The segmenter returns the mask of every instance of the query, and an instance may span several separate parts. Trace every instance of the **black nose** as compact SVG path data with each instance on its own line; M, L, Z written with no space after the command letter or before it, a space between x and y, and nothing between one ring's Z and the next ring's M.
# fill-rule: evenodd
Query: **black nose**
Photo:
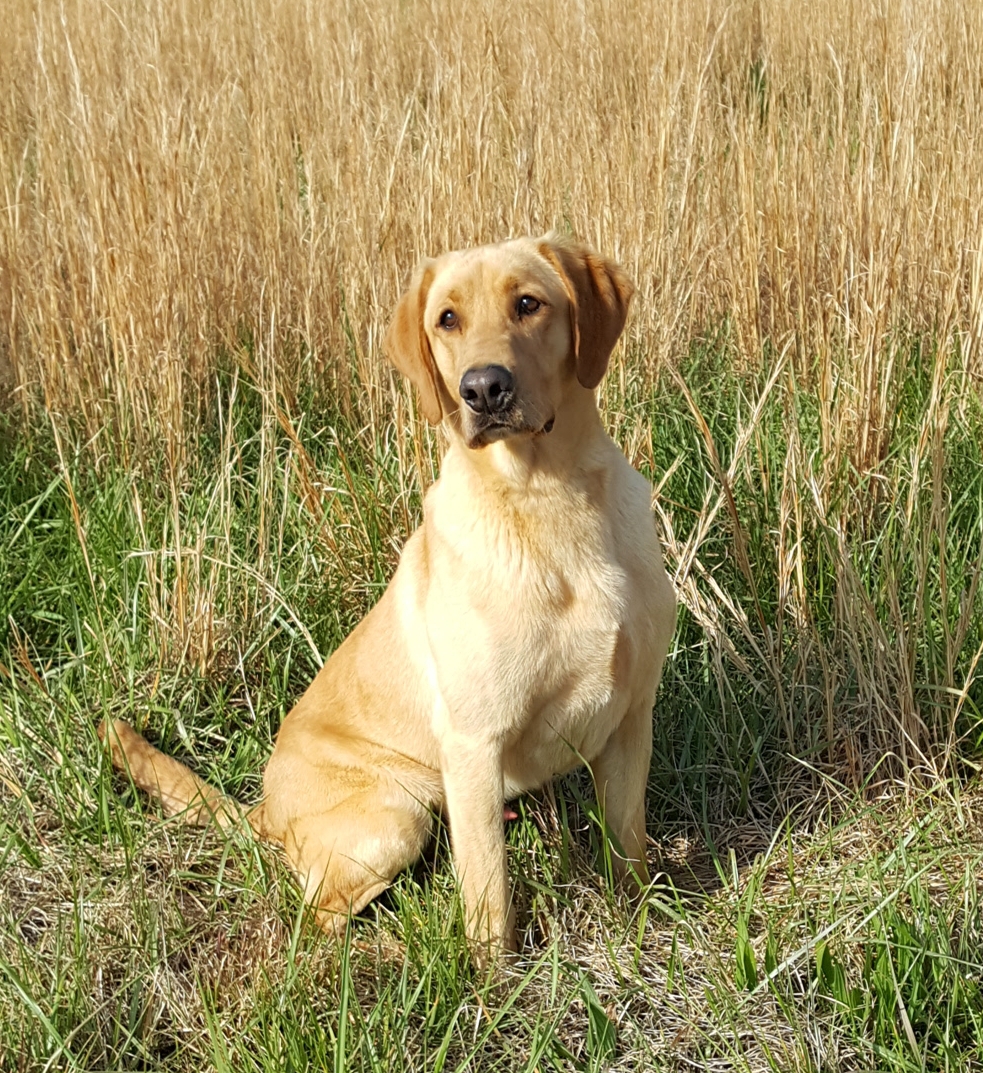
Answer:
M511 373L503 367L496 365L491 365L480 368L472 369L465 373L460 383L460 393L463 400L474 413L490 415L502 412L510 406L514 398L514 380Z

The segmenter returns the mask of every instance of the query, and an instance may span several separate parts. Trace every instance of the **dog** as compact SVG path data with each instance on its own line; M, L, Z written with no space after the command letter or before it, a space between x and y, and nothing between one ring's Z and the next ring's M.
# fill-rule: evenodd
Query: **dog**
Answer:
M395 311L383 345L390 362L414 385L420 411L431 424L442 423L449 441L438 481L426 492L423 523L406 542L394 577L380 600L328 660L283 723L265 773L263 802L248 812L155 748L121 720L99 727L115 765L161 802L165 812L195 824L236 825L244 816L259 838L280 843L322 928L336 932L421 855L436 813L446 813L470 946L479 962L516 947L502 814L504 802L586 762L591 768L603 816L611 834L616 875L638 885L647 884L645 805L655 696L675 623L676 605L651 510L651 488L603 429L594 395L625 322L634 287L618 265L571 238L548 235L449 253L418 266Z

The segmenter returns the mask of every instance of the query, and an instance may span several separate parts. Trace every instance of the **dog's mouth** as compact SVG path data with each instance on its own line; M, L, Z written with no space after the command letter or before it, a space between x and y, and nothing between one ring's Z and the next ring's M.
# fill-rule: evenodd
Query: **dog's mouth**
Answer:
M479 449L491 443L521 435L530 435L537 437L548 435L554 427L555 415L545 421L527 418L516 410L504 415L490 416L469 415L471 420L465 422L465 440L468 448Z

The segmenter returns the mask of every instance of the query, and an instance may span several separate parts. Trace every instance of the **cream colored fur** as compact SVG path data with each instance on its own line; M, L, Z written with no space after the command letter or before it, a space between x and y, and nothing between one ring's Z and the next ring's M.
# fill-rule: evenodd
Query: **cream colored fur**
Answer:
M265 773L263 801L244 816L261 837L280 842L323 926L332 929L375 897L423 850L435 811L446 810L471 939L478 957L515 945L503 826L503 802L589 761L606 819L624 855L615 857L620 872L646 883L645 802L654 700L675 619L675 603L650 510L650 487L603 430L593 394L626 318L632 287L618 266L574 241L547 236L452 253L421 265L397 309L385 346L391 361L414 382L424 415L444 424L449 440L440 478L426 494L423 525L408 539L395 575L382 598L327 662L284 721ZM193 822L238 822L239 807L120 722L100 728L115 762L173 813ZM462 374L490 364L506 368L515 378L515 402L503 424L490 426L461 401ZM530 315L519 310L523 296L540 303Z

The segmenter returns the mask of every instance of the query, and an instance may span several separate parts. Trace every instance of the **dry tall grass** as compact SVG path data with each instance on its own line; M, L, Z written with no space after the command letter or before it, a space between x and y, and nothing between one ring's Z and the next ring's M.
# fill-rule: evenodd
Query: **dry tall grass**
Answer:
M782 620L765 625L700 573L700 538L715 524L732 524L739 562L742 532L728 496L756 434L754 410L722 463L708 434L708 468L715 483L694 536L677 539L668 511L663 519L680 593L715 645L714 665L758 677L791 721L797 705L838 744L838 770L863 775L858 753L898 755L909 766L934 766L952 743L955 699L929 728L913 680L919 622L902 606L879 617L851 561L847 536L876 492L907 374L911 338L930 337L937 349L935 381L911 471L938 478L947 422L966 407L983 377L983 8L957 0L669 1L655 5L603 0L540 4L423 2L316 3L308 0L7 1L0 44L0 347L13 399L29 414L44 406L59 427L78 420L96 450L138 460L163 446L175 475L196 439L194 416L214 389L214 371L237 363L287 407L299 383L313 376L372 430L386 426L397 406L397 440L409 479L424 480L423 463L403 435L405 395L381 363L378 341L402 280L423 253L565 226L621 258L640 286L629 334L630 376L651 383L708 327L726 320L739 365L773 371L771 391L808 391L817 400L821 452L806 451L790 426L781 527L774 541ZM822 532L839 560L832 634L818 636L801 559L805 531ZM967 697L957 672L972 613L957 612L945 629L942 687ZM921 532L925 547L945 529L946 502L940 491ZM788 680L782 633L801 637L800 681ZM842 720L842 685L849 680L856 716ZM845 469L857 475L853 499L837 491ZM643 453L648 430L622 429Z
M713 317L728 312L746 362L759 361L763 340L794 341L797 375L823 383L829 453L845 450L863 467L877 462L891 412L894 369L880 360L898 326L930 327L943 339L960 332L966 376L982 374L983 9L951 0L886 3L734 3L479 5L463 18L457 5L277 3L272 0L101 4L10 1L0 56L0 145L4 208L0 230L3 340L23 403L83 413L93 435L109 422L137 442L161 425L174 450L185 442L180 401L207 380L221 348L235 352L246 332L273 346L285 387L296 378L302 351L343 384L356 377L381 421L388 408L376 343L401 281L416 257L452 247L565 225L623 259L641 285L632 331L655 369Z

